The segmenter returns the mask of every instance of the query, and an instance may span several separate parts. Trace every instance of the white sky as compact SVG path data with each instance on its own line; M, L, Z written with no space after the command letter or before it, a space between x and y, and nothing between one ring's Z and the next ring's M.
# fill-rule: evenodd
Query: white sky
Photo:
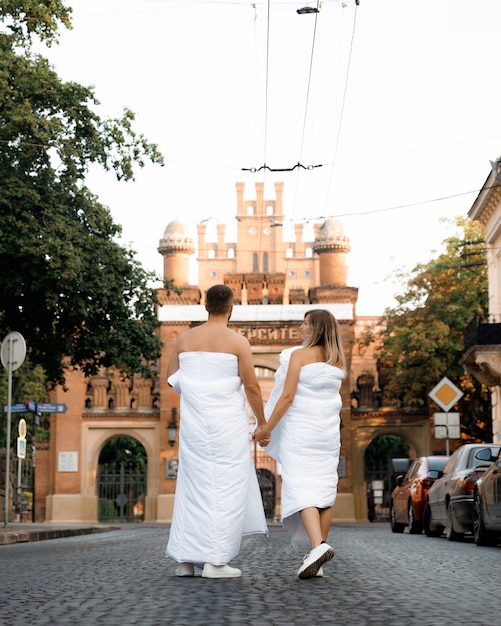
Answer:
M135 249L145 268L162 274L162 258L156 250L166 225L175 217L188 224L196 243L196 223L208 219L208 234L215 233L215 223L227 223L227 241L235 241L236 182L246 182L246 198L254 198L254 182L265 182L266 199L273 199L273 181L284 181L284 239L293 240L292 223L330 215L340 219L350 240L348 284L359 288L358 315L378 315L394 303L392 296L402 290L391 275L399 268L409 269L437 254L444 239L455 231L440 219L466 215L490 170L489 162L501 154L499 51L500 0L367 0L323 1L319 15L298 15L295 10L311 2L272 0L253 3L240 0L67 0L74 10L73 30L63 34L60 45L46 53L63 79L95 86L101 117L119 116L126 105L137 114L135 129L159 145L167 163L164 168L148 165L132 183L116 183L112 174L93 174L87 183L123 227L123 241ZM266 164L273 169L322 164L319 169L277 173L241 171Z

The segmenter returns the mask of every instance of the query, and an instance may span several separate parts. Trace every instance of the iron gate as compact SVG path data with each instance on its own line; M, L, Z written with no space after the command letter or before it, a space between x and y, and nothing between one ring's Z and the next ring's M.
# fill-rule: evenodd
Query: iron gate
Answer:
M98 477L99 522L106 522L135 523L144 521L144 508L146 492L146 472L142 472L135 466L126 466L123 462L119 464L108 464L99 466Z
M257 475L262 498L266 519L273 519L275 514L276 501L275 482L275 477L269 470L263 469L257 469L256 471Z
M368 516L370 521L388 520L391 494L396 484L396 473L393 464L393 459L382 459L372 463L365 463L365 479L367 487L367 496ZM374 493L373 486L375 482L380 483L383 492L380 499L376 498Z

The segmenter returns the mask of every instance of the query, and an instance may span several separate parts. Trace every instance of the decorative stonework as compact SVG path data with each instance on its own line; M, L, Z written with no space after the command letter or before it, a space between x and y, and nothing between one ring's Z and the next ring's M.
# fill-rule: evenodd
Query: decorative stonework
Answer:
M463 366L468 374L472 376L481 383L491 387L501 385L501 346L477 346L466 354L462 361Z
M329 217L324 223L318 232L313 245L314 252L319 253L328 251L349 253L351 249L350 239L345 235L343 227L339 221Z
M158 250L160 254L164 254L172 252L182 252L192 254L195 249L193 240L187 233L185 225L178 220L174 220L168 224L165 230L163 238L160 241Z

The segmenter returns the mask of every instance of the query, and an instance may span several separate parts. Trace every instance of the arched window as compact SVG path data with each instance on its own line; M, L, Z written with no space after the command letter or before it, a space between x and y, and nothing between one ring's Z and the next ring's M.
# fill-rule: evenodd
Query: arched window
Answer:
M258 255L255 251L253 254L253 272L257 272L259 271L258 256Z
M266 252L264 252L263 257L263 271L264 273L268 273L268 253Z

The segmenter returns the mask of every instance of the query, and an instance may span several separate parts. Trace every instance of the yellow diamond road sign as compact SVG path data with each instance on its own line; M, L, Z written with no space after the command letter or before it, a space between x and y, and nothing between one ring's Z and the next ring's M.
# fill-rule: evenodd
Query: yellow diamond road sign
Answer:
M457 387L445 376L434 388L428 395L447 413L463 395L463 392Z

